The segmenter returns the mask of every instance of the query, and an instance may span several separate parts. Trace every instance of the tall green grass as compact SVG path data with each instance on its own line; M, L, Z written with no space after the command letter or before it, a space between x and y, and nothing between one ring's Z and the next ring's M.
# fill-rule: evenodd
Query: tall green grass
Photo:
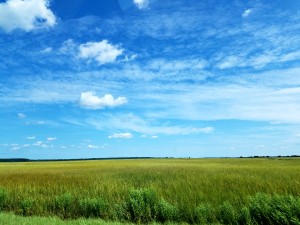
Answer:
M91 218L101 218L107 220L129 221L137 223L144 223L154 221L165 222L169 221L205 224L217 223L228 224L299 224L300 168L300 159L279 159L171 159L125 160L65 162L11 163L0 163L0 211L10 211L25 216L37 215L42 216L58 216L65 219L82 217Z
M131 225L131 223L126 223L107 221L102 220L98 219L88 219L82 218L74 220L63 220L59 218L55 217L38 217L34 216L30 217L24 217L12 214L13 213L0 213L0 225Z
M227 201L216 207L206 203L201 203L190 212L186 210L179 210L177 206L167 202L153 190L149 189L142 189L140 190L132 190L128 192L128 197L122 205L109 204L105 203L100 199L79 199L67 193L63 195L55 197L52 202L47 203L38 207L29 200L25 199L19 202L19 205L15 205L16 212L21 212L21 215L26 216L38 213L39 207L43 208L46 213L50 213L63 219L88 218L98 218L106 220L114 220L131 222L139 224L158 222L164 223L167 222L181 223L183 222L195 224L225 224L230 225L249 224L296 225L300 225L300 197L296 197L289 195L271 195L259 193L254 196L249 196L247 202L242 208ZM4 202L2 210L7 207Z

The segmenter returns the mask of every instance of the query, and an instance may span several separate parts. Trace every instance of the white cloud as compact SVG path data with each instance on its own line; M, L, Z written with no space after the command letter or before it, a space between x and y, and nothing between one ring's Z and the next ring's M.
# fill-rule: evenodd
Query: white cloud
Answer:
M241 66L241 59L240 59L236 56L228 56L219 63L217 64L217 68L222 69L226 69L238 66Z
M205 68L207 66L208 62L202 59L188 59L172 60L158 59L154 59L149 65L149 69L153 70L162 71L173 71L192 70L201 70Z
M52 137L48 137L47 140L48 141L53 141L57 139L57 138Z
M67 39L69 40L64 41L60 49L59 50L60 53L63 54L74 54L76 46L75 42L71 39Z
M153 139L157 139L159 137L155 135L154 135L150 137Z
M103 95L105 96L101 98L97 96L92 92L82 92L80 98L79 103L81 107L91 109L102 109L106 107L114 107L122 105L126 103L127 103L127 99L125 97L121 97L115 98L110 94Z
M129 139L133 138L133 135L130 133L117 133L115 134L114 134L108 137L108 138L113 139Z
M253 9L250 8L250 9L245 10L242 15L243 18L245 18L249 16L249 15L253 13Z
M25 138L28 140L33 140L37 137L33 136L30 136Z
M33 146L40 146L44 143L42 141L38 141L34 143Z
M48 47L44 49L40 52L42 53L46 53L45 54L49 53L53 51L53 48L52 47Z
M134 115L130 114L122 114L115 116L111 115L107 117L104 117L98 120L92 119L88 120L87 123L101 130L105 130L109 129L114 130L126 130L138 133L143 134L142 137L147 137L147 135L152 135L149 137L156 136L156 134L175 135L184 135L202 133L210 133L214 131L214 128L210 127L199 128L183 126L175 126L159 125L154 125L150 123L154 121L149 122L142 119Z
M100 147L97 146L89 144L87 147L91 149L96 149Z
M30 31L37 28L45 27L54 26L56 22L56 18L52 11L49 8L49 0L7 0L6 3L0 3L0 28L1 28L8 32L12 31L16 29L21 29L26 31Z
M210 133L214 132L214 128L212 127L204 127L206 128L201 128L195 129L195 132L198 133Z
M293 51L295 52L290 52L286 54L284 54L280 57L279 61L281 62L285 62L289 61L298 60L300 59L300 51Z
M291 56L287 55L285 58L284 56L280 58L270 54L261 54L263 55L259 55L248 58L244 56L228 56L222 59L216 66L217 68L222 69L226 69L238 67L246 67L248 66L257 69L264 67L269 64L272 63L283 61L290 61L289 59L296 56L297 55L292 54Z
M18 113L18 117L19 119L23 119L27 117L26 116L24 113Z
M147 8L149 4L149 0L133 0L134 4L140 9L142 9Z
M259 68L263 67L268 64L272 62L276 62L277 58L271 55L260 55L262 56L255 57L250 60L250 65L254 67L255 68Z
M102 64L111 63L115 61L117 57L121 55L123 53L123 49L116 45L116 46L113 45L107 42L109 41L105 40L104 40L100 42L88 42L79 46L79 58L95 60L96 61L101 65Z

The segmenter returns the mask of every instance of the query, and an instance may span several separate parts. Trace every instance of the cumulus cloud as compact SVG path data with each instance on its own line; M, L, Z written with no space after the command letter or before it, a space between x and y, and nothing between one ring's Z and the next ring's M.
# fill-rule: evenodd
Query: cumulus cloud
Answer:
M249 16L249 15L253 13L253 9L250 8L250 9L245 10L242 15L243 18L245 18Z
M52 11L49 8L49 0L8 0L4 3L0 3L0 28L8 32L10 32L16 29L22 29L20 30L30 31L34 29L39 28L45 27L54 26L56 22L56 18Z
M102 109L106 107L114 107L122 105L127 103L127 99L125 97L121 97L115 98L110 94L107 94L102 97L101 98L97 96L92 92L82 92L79 101L80 106L84 108L93 109Z
M79 58L80 58L97 61L100 65L114 62L118 56L119 56L123 53L123 49L116 45L114 45L110 44L107 40L104 40L100 42L88 42L79 46Z
M133 0L134 4L140 9L148 8L147 7L149 3L149 0Z
M114 134L108 137L108 138L113 139L129 139L133 138L133 135L130 133L117 133L115 134Z

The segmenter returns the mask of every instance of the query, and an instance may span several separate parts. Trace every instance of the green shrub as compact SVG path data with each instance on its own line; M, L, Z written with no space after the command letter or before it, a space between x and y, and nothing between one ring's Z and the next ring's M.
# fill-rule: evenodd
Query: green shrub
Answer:
M300 198L288 195L276 195L272 197L271 202L273 210L273 216L274 220L278 221L278 223L283 224L295 224L299 225L300 223Z
M300 198L286 195L276 195L272 196L265 194L258 193L254 197L250 197L250 203L249 207L252 220L259 224L287 225L293 224L294 225L300 225Z
M161 199L157 206L157 216L156 220L160 222L172 221L176 221L178 219L179 215L179 210L174 206L167 202L163 199Z
M251 225L253 224L251 218L250 211L248 207L244 206L245 207L242 207L239 213L238 224L245 225Z
M0 188L0 211L2 211L5 207L7 203L8 199L8 193L6 189Z
M227 201L226 200L219 208L219 214L218 216L219 220L222 224L231 225L238 224L238 214L236 212L235 208Z
M215 214L215 210L210 204L206 203L201 203L203 204L198 205L195 210L194 213L194 222L198 224L210 224L216 221Z
M259 224L272 224L271 216L272 212L272 208L270 203L271 197L265 194L258 193L258 194L252 197L250 197L250 201L249 206L250 213L252 220Z
M108 214L108 204L106 204L102 199L98 199L95 198L91 199L87 199L79 200L79 215L85 217L90 218L88 217L95 218L100 218L104 219L107 218Z
M127 222L131 220L131 216L128 205L128 202L122 202L114 204L112 208L111 207L110 215L110 219L118 221Z
M20 208L18 212L21 215L25 216L29 216L33 215L34 201L30 199L25 199L20 202Z
M54 214L62 218L70 218L74 217L74 211L76 208L76 202L73 196L69 193L65 193L56 197L55 198L52 206Z
M157 207L159 200L154 190L148 189L143 189L141 190L132 190L129 192L128 207L128 213L129 211L131 221L139 223L145 223L157 220L156 219Z

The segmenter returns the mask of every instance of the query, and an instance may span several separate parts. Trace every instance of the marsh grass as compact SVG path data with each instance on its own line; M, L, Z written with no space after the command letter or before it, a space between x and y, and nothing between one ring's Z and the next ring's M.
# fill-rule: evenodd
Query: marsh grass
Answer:
M37 215L42 216L58 216L64 219L69 219L82 217L89 218L101 218L107 220L129 221L137 223L143 223L156 221L163 222L171 221L204 224L218 223L229 224L299 224L300 168L300 159L277 159L167 159L125 160L58 162L0 163L0 211L10 211L25 216Z

